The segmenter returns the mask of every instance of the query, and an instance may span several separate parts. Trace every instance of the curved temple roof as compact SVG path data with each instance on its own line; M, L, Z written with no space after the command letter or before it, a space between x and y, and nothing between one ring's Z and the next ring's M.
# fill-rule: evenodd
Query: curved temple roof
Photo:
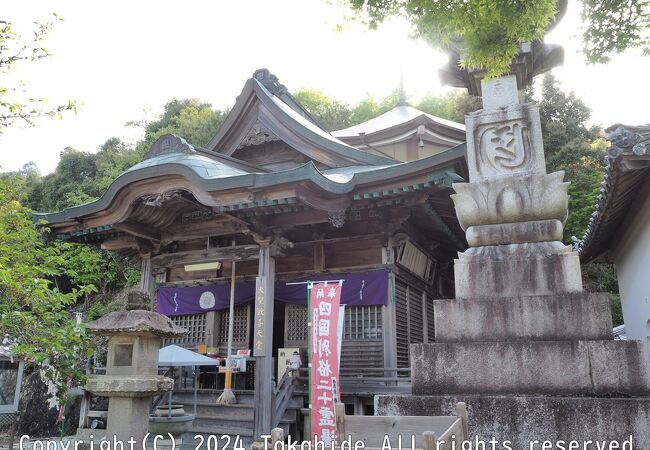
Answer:
M162 176L177 175L187 179L206 192L212 192L236 189L256 189L289 183L308 182L318 189L330 194L344 194L350 192L360 185L375 183L419 173L428 172L464 159L466 151L464 144L433 156L412 162L378 166L353 166L320 170L311 161L301 166L284 171L268 173L246 171L217 160L204 156L183 140L173 135L164 135L156 142L149 153L150 157L126 171L113 182L103 196L94 202L70 208L54 213L36 214L37 218L45 220L51 224L78 218L99 212L108 208L121 190L133 183Z
M374 133L382 131L408 123L417 119L422 118L435 124L449 129L453 132L460 132L462 138L465 133L465 126L461 124L432 115L405 104L401 104L379 116L362 123L343 129L332 132L332 135L339 138L355 137L362 133L368 136Z

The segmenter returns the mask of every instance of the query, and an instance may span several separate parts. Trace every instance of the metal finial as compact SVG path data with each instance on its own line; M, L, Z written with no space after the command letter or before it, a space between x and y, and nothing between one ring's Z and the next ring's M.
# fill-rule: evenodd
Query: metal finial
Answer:
M399 100L398 105L405 105L407 104L406 95L404 87L403 77L403 73L400 69L400 74L399 95Z

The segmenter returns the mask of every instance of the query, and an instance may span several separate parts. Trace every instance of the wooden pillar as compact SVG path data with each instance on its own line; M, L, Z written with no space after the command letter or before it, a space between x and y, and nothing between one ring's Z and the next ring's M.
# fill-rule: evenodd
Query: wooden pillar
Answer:
M257 277L254 322L255 327L254 332L253 354L256 362L255 387L254 440L260 440L260 435L269 435L271 431L273 384L273 360L272 356L273 338L273 323L275 268L275 260L270 255L269 241L260 242L258 278ZM258 340L262 339L263 344L262 349ZM263 292L263 305L260 296Z
M208 311L206 314L205 344L209 347L216 347L218 344L218 328L217 323L218 317L215 311Z
M140 289L141 289L149 294L151 300L150 303L150 310L155 312L156 304L156 299L154 298L155 292L155 282L152 273L152 265L151 256L150 252L145 254L141 254L141 276L139 285Z
M384 367L397 367L397 342L394 294L395 284L395 276L392 272L388 275L389 279L387 297L387 302L383 309L382 319L383 325L384 361ZM394 255L392 239L383 252L383 263L390 265L394 264ZM392 373L387 373L383 376L397 376L396 372Z

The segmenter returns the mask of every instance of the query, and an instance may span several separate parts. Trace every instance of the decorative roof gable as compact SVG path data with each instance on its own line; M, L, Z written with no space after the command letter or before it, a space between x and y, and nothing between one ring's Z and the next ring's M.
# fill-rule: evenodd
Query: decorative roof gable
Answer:
M390 165L398 162L390 158L371 154L357 149L337 139L322 128L311 116L287 91L286 87L278 82L277 78L266 69L259 69L245 84L243 89L230 113L208 146L208 150L231 157L238 149L275 140L282 141L295 150L314 162L330 168L357 165Z

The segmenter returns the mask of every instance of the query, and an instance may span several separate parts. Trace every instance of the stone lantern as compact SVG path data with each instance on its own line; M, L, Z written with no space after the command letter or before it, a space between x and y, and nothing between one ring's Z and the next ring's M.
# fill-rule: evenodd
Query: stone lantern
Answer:
M173 389L173 379L158 375L158 355L162 338L175 337L185 334L185 330L176 326L166 316L139 308L144 307L144 302L138 303L137 297L147 297L147 295L136 291L130 294L128 310L110 313L95 321L88 324L89 330L95 334L108 336L108 351L105 375L90 376L86 385L86 390L97 396L110 397L107 421L107 437L127 442L132 438L140 446L148 430L149 411L152 397Z

